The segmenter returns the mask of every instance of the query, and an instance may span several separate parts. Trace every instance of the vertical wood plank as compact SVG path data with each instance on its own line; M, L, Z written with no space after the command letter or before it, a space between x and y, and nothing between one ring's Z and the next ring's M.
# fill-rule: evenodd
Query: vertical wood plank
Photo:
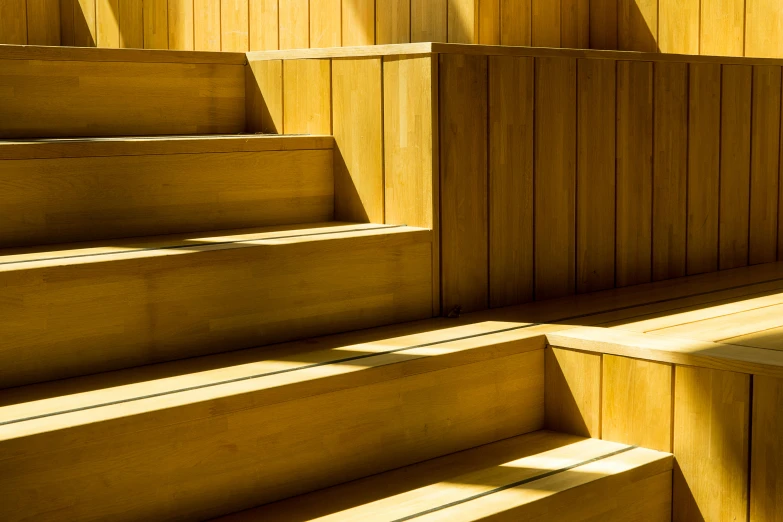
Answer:
M699 55L700 37L700 3L694 1L684 2L680 0L659 0L659 25L658 46L661 52L668 53L692 54Z
M27 0L27 41L28 45L36 45L57 46L61 45L60 28L60 0ZM113 0L116 6L117 0ZM114 14L115 18L117 14L115 10Z
M578 114L577 221L577 291L581 293L613 288L615 283L615 214L616 184L615 158L616 148L615 134L616 126L616 62L612 60L597 60L583 59L578 62Z
M332 67L333 133L335 140L334 168L335 184L335 218L342 221L384 223L384 202L382 112L382 82L380 58L333 60Z
M248 20L249 10L248 0L221 0L221 50L227 52L247 52L249 48L248 32L249 28Z
M700 47L700 54L722 56L744 56L745 7L745 0L701 0Z
M634 445L665 452L670 452L672 447L672 365L608 355L603 355L602 403L602 439Z
M376 44L383 44L406 43L411 41L411 4L410 0L376 0Z
M194 50L194 0L168 0L169 43L170 49L179 50Z
M691 63L690 67L688 179L687 275L718 271L718 229L720 188L720 122L721 68L720 64L703 63Z
M446 42L448 37L447 30L448 11L447 0L410 0L411 12L411 42Z
M532 9L531 0L501 0L500 44L511 46L530 46L532 42Z
M341 0L319 0L310 3L310 47L317 48L338 47L342 44L341 9Z
M658 16L659 0L618 0L618 45L620 50L648 52L656 52L658 48Z
M660 63L654 65L654 146L653 169L653 280L662 280L685 276L686 271L688 126L688 65L683 63Z
M448 0L448 21L447 25L448 33L448 42L453 43L457 43L474 44L478 43L478 0Z
M545 354L545 429L587 437L601 438L601 355L578 352L547 346Z
M119 29L119 0L96 0L96 26L97 46L103 48L117 48L120 46Z
M618 48L618 5L617 0L590 0L590 18L589 22L590 32L590 47L594 49L605 49L614 50Z
M780 162L781 92L781 66L753 66L752 97L750 224L749 261L751 265L777 261L778 212L778 202Z
M3 0L0 4L0 44L8 44L27 45L27 13L26 0Z
M331 63L329 59L313 59L311 60L284 60L283 65L283 99L284 121L283 125L286 133L291 134L332 134L331 109Z
M752 66L724 65L722 76L721 154L720 234L720 270L747 266L749 247L749 220L751 125L751 94Z
M375 45L375 0L342 0L342 46L350 46Z
M143 0L144 49L168 49L168 23L167 0Z
M74 4L74 45L80 47L95 47L97 42L96 31L96 5L95 0L77 0Z
M745 41L745 56L779 58L783 55L783 3L778 0L746 0Z
M780 522L783 518L783 457L783 441L780 436L783 431L783 380L758 375L753 377L752 440L751 446L752 450L750 469L751 476L750 495L750 522Z
M500 0L476 0L479 6L478 19L478 43L485 45L500 45L500 27L501 23Z
M535 295L537 300L559 297L575 293L575 260L576 238L575 208L576 170L576 60L565 58L536 58L535 79L535 250Z
M246 69L246 118L247 132L254 133L259 133L283 134L283 91L282 60L260 60L250 62Z
M220 12L220 0L194 0L194 45L196 50L211 51L220 51L221 45Z
M674 453L676 458L674 474L673 517L674 522L690 522L696 520L745 520L748 512L748 467L749 447L750 375L701 368L677 366L675 381L674 420Z
M143 13L142 0L119 0L120 18L120 48L143 48Z
M533 301L533 269L533 145L534 63L532 58L491 56L489 60L489 230L490 307L502 307Z
M532 0L531 4L532 18L532 45L536 47L561 47L561 2L550 0Z
M488 131L487 57L483 56L440 54L440 79L441 203L442 276L442 300L444 313L459 305L464 312L486 309L488 305L488 240L487 153Z
M75 0L60 0L60 45L65 46L74 46L74 8ZM123 5L121 0L119 5Z
M617 89L617 208L616 283L619 287L645 283L651 281L652 211L653 92L653 72L651 63L619 61L617 65L618 84Z
M280 49L286 49L309 48L309 0L279 0L279 43Z
M258 50L275 50L279 49L279 21L278 0L249 0L249 21L250 25L249 34L249 45L251 51Z
M560 46L564 48L585 49L589 48L589 17L590 11L589 4L589 0L561 0L561 41Z

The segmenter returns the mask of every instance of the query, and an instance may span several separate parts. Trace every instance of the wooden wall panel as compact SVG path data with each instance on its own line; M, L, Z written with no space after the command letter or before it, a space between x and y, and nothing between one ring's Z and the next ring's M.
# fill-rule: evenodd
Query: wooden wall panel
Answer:
M97 46L104 48L119 48L120 44L118 14L119 8L119 4L118 0L96 0L96 26Z
M752 439L751 445L752 451L750 467L751 478L750 487L750 522L779 522L783 520L783 450L783 440L780 435L783 431L783 381L765 376L753 376Z
M640 446L665 452L672 451L672 384L673 372L672 365L608 355L603 355L602 403L602 439Z
M283 66L281 60L261 60L259 61L251 61L246 69L246 85L245 89L246 105L246 131L252 133L284 134L283 121Z
M501 13L500 30L500 44L512 46L530 46L532 42L532 9L531 0L500 0Z
M447 24L448 17L447 4L448 0L410 0L411 12L411 42L443 42L447 41Z
M279 49L279 17L278 0L249 0L249 46L251 51L258 50L274 50Z
M376 44L406 43L411 41L411 4L410 0L376 0Z
M744 56L744 16L745 0L701 0L700 49L700 54L722 56Z
M565 48L584 49L589 48L589 0L561 0L561 39L560 46Z
M440 98L441 194L442 302L446 314L459 305L464 312L486 309L488 305L488 231L487 162L488 130L487 57L449 54L439 56Z
M0 5L0 43L5 44L10 44L27 45L27 15L26 0L4 0Z
M575 293L575 266L576 234L575 210L576 186L576 60L568 58L536 58L535 63L535 235L535 295L537 300L559 297Z
M310 35L309 46L314 48L337 47L342 46L342 23L341 0L318 0L310 3L310 24L309 29Z
M700 42L700 2L676 0L659 0L658 8L659 14L658 48L663 53L699 54Z
M658 18L659 0L618 0L618 48L622 50L652 52L656 52L658 48Z
M561 2L549 0L531 0L532 22L532 45L538 47L561 47Z
M674 452L676 459L674 475L673 522L744 520L748 513L748 473L749 453L750 375L692 367L676 366L674 410Z
M26 4L27 14L27 45L38 45L57 46L61 45L60 26L60 0L27 0ZM115 8L118 0L113 0ZM117 10L113 14L116 20L117 14ZM4 39L0 36L0 40Z
M778 0L746 0L745 39L745 56L760 57L780 57L783 52L783 3Z
M95 0L76 0L74 3L74 45L80 47L94 47L97 41L96 32L96 5Z
M249 24L248 20L249 10L248 0L220 0L221 10L221 50L229 52L247 52L249 49Z
M751 128L751 94L752 70L751 66L724 65L722 82L721 151L720 237L720 269L728 269L744 266L748 264L749 219Z
M688 152L688 201L687 246L687 275L718 271L720 165L721 64L695 64L690 64L690 74Z
M489 60L489 249L490 307L510 306L533 300L534 263L533 198L533 125L534 93L534 58L491 56Z
M384 223L384 213L382 79L380 58L334 60L332 64L332 103L333 133L335 140L335 218L340 221Z
M500 45L501 7L500 0L474 0L478 2L478 43L485 45Z
M601 355L578 352L555 347L547 347L545 355L545 421L546 429L588 437L601 438L601 380L602 376Z
M342 0L342 46L375 45L375 0Z
M196 50L211 51L219 51L221 44L220 17L220 2L215 0L194 0L194 46Z
M309 21L308 17L309 9L309 0L279 0L279 5L278 9L279 17L279 49L288 49L305 48L309 47Z
M478 43L478 5L477 0L448 0L448 17L447 21L448 37L448 42L455 43L475 44Z
M653 138L653 68L651 63L619 61L617 65L617 204L616 284L621 287L649 282L651 278L652 219L652 160Z
M594 49L617 49L618 43L618 4L617 0L590 0L590 18L589 22L590 38L590 46Z
M168 0L169 42L170 49L183 50L194 50L194 0ZM221 50L227 50L225 47Z
M284 60L283 65L283 126L287 134L332 134L331 107L331 61L327 59L315 60Z
M146 0L142 1L143 9L144 49L168 49L168 15L167 0Z
M777 261L778 207L778 189L780 166L781 91L781 66L754 66L752 88L751 171L749 264L773 262Z
M685 276L686 272L687 173L688 156L688 65L683 63L656 63L654 67L654 117L653 198L653 281Z
M120 48L143 48L144 29L143 28L143 9L142 0L119 0L120 42ZM194 31L195 29L195 18L194 20ZM198 3L198 0L193 1Z
M596 60L584 59L578 61L578 111L577 134L578 141L577 164L577 292L589 292L613 288L615 283L615 206L611 203L615 201L616 189L615 155L616 151L615 133L616 127L616 62L612 60Z
M60 45L65 46L74 46L74 20L75 0L60 0L59 10L60 16ZM120 0L119 4L122 10L123 0Z

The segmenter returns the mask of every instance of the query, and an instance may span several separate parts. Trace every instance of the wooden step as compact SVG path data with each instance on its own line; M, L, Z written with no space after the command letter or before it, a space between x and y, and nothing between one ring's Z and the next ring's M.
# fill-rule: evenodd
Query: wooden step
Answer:
M455 327L447 320L426 321L161 364L6 390L0 396L0 520L204 520L540 429L544 421L544 335L554 327L486 322Z
M0 142L0 248L140 236L324 221L334 219L333 138L328 136L243 136L59 139Z
M567 522L572 521L669 521L671 516L672 458L669 454L617 443L551 432L539 431L294 498L222 518L221 522L245 522L264 520L291 522L314 520L325 522L391 522L407 520L426 521L465 521L490 520Z
M432 313L431 231L412 227L329 222L325 223L84 243L39 249L11 249L0 252L0 327L4 339L0 351L0 388L140 365L430 317Z

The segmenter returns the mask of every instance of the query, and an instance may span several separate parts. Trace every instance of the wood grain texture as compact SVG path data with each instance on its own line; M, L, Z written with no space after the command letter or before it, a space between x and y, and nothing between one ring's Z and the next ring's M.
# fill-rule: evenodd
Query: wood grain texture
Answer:
M96 24L97 46L105 48L119 48L120 44L119 39L119 31L120 31L118 15L119 9L119 0L96 0Z
M279 35L279 5L278 0L249 0L249 47L251 51L264 50L276 50L280 48Z
M720 180L720 164L721 78L721 66L717 64L691 64L689 73L688 160L687 275L716 271L718 267Z
M699 54L700 48L700 2L673 0L659 0L658 9L659 22L658 43L659 50L664 53Z
M652 171L653 141L653 64L642 62L618 61L617 66L617 122L617 211L616 286L626 286L651 282L652 210L653 176Z
M783 3L773 0L746 0L745 7L745 56L762 57L780 57L783 50Z
M6 0L0 4L0 43L5 44L27 45L27 13L26 0Z
M167 0L145 0L142 3L143 13L144 49L168 49L168 17Z
M97 43L96 24L96 0L76 0L74 3L74 44L78 47L95 47Z
M279 49L297 49L309 47L309 0L279 0Z
M561 47L561 1L543 0L531 0L532 24L532 45L536 47Z
M60 23L60 45L65 46L74 46L74 8L75 0L60 0L59 11L60 15L59 19ZM120 5L122 6L124 0L120 0Z
M618 43L618 4L617 0L590 0L590 47L594 49L617 49Z
M448 0L410 0L411 12L411 42L444 42L448 41Z
M196 50L211 51L221 51L221 12L220 1L216 0L194 0L194 46Z
M653 280L669 279L684 276L686 272L688 134L688 64L665 64L659 63L654 66L654 112L653 199Z
M535 295L537 300L560 297L574 293L576 289L576 131L576 87L577 81L576 60L557 58L537 58L535 62L535 135Z
M133 48L140 49L144 47L143 42L144 36L142 0L119 0L120 44L120 48Z
M534 62L532 58L503 57L489 57L489 285L490 307L510 306L533 300L534 276L533 156Z
M245 127L244 86L244 67L238 65L156 63L1 60L0 65L0 82L14 87L12 92L0 90L0 138L45 137L217 134L243 132Z
M610 355L603 355L602 400L602 438L666 452L672 451L672 383L673 373L671 365Z
M545 358L546 371L545 378L545 424L548 429L559 432L594 438L601 438L601 356L557 348L547 347Z
M701 54L721 56L744 56L745 6L745 0L701 0L700 49Z
M257 133L283 134L283 67L282 60L254 61L250 60L246 69L246 85L245 89L246 109L246 132Z
M343 221L384 223L384 178L382 84L381 58L354 59L335 60L332 65L332 102L333 134L335 138L334 172L335 194L335 218Z
M478 11L479 5L478 0L448 0L448 16L447 20L448 38L448 42L452 43L475 44L479 43L478 38L478 33L479 15Z
M747 265L749 252L749 224L751 141L751 98L752 68L748 66L728 66L723 66L722 92L721 139L721 183L720 206L720 250L719 265L720 269L729 269Z
M648 52L656 52L658 48L658 13L660 0L618 0L618 48L622 50Z
M783 476L780 471L783 467L783 449L779 435L783 429L783 419L780 414L783 409L783 380L760 376L753 376L752 433L750 471L751 476L750 489L750 522L780 522L783 518Z
M27 12L27 45L33 45L57 46L61 45L61 39L60 0L27 0L26 4ZM118 11L114 11L115 18ZM117 0L114 0L115 8ZM71 13L70 17L71 21L73 17Z
M748 513L748 481L750 410L750 376L738 373L682 366L676 366L674 412L674 452L676 459L674 475L673 522L700 520L744 520Z
M590 292L612 288L615 284L615 206L611 204L616 198L616 142L615 138L616 122L616 62L612 60L579 60L578 64L577 181L577 216L576 220L577 238L577 292Z
M309 28L310 34L309 47L338 47L342 45L342 23L341 0L318 0L310 3L310 24Z
M488 115L487 57L442 54L439 58L440 100L441 191L442 301L444 313L459 305L464 312L486 309L488 305L488 197L487 193Z
M248 18L249 14L249 7L248 0L221 0L221 50L228 52L245 52L249 51L249 22Z
M410 0L376 0L376 44L386 44L407 43L411 41L411 4Z
M778 210L780 159L781 121L781 68L777 66L754 66L753 71L752 95L750 215L749 264L756 264L773 262L777 260Z
M477 15L478 35L477 42L484 45L500 45L501 7L501 0L477 0L478 4Z
M321 60L283 60L283 91L284 129L287 134L332 134L331 107L331 60L323 59Z
M561 0L561 47L577 49L589 48L589 0Z
M531 0L501 0L500 6L501 10L500 33L500 45L509 46L529 46L532 42L532 9Z
M375 0L342 0L342 45L347 46L351 46L374 45L376 42L375 31Z
M194 50L195 41L194 30L194 0L168 0L168 16L169 48L176 50ZM247 48L243 49L237 48L238 51L244 50L245 51L250 50ZM224 52L229 49L223 48Z

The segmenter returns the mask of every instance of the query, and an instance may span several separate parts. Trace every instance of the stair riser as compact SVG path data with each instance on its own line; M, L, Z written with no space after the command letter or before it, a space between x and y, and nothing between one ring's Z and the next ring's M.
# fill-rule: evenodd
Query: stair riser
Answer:
M221 153L177 154L14 160L0 161L0 248L225 229L326 221L333 219L334 200L333 152L329 150L298 150Z
M335 239L313 236L308 241L226 248L181 255L183 251L152 257L0 271L0 331L4 332L0 360L0 388L152 363L430 317L432 312L430 231L397 233L389 232Z
M443 357L432 357L366 370L360 374L387 380L341 389L339 383L352 381L351 374L322 380L332 382L315 395L296 395L296 385L289 386L292 400L264 405L261 397L275 390L263 390L172 408L0 442L0 453L8 457L0 461L0 518L11 521L29 517L39 520L79 519L84 520L192 520L217 516L539 429L544 417L544 349L529 350L538 341L528 340L487 349L479 362L464 364L477 355L469 352ZM439 361L448 360L451 366L435 368ZM135 403L109 407L133 409ZM387 379L391 371L397 372L397 378Z

